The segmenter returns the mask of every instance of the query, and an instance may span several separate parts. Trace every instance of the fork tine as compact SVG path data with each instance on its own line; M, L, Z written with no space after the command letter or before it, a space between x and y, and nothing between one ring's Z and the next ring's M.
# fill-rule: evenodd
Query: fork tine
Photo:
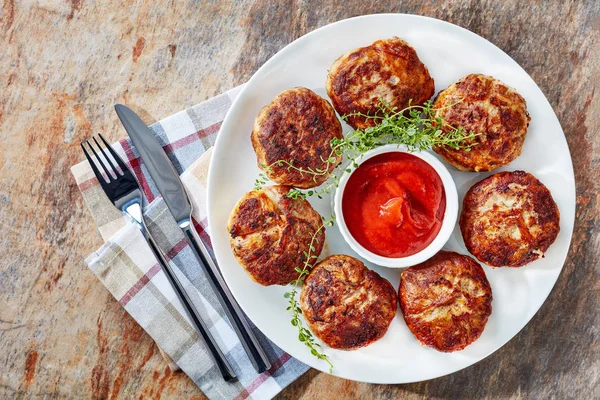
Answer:
M86 142L92 151L98 162L106 174L109 182L113 181L114 179L110 173L102 160L97 153L94 148L91 144L87 138Z
M103 137L100 133L98 135L121 169L124 174L126 174L129 170L127 166L122 159Z
M80 144L91 167L96 177L101 184L105 184L106 182L105 178L103 176L96 166L94 161L92 159L85 147L83 142L80 143Z
M93 139L96 144L96 145L110 165L115 174L116 177L120 176L119 175L119 173L117 169L111 160L107 153L100 145L95 136L94 135ZM108 148L111 146L105 146Z

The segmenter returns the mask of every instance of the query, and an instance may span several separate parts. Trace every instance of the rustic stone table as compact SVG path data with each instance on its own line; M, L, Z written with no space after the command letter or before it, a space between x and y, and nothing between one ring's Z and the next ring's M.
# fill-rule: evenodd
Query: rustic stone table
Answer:
M204 398L201 393L183 373L170 373L152 340L126 313L86 267L82 259L102 243L68 169L81 158L79 140L99 131L115 140L125 135L111 107L118 101L142 111L146 121L158 120L246 81L271 55L296 38L323 25L348 17L375 12L404 12L436 17L462 26L490 40L514 58L536 81L558 114L572 153L577 185L577 221L568 260L550 297L525 329L499 351L477 364L455 374L427 382L405 385L372 385L347 381L312 370L281 393L281 398L482 398L600 398L599 305L600 211L600 4L596 1L395 1L332 0L323 4L306 2L152 1L4 0L0 12L0 291L0 398Z

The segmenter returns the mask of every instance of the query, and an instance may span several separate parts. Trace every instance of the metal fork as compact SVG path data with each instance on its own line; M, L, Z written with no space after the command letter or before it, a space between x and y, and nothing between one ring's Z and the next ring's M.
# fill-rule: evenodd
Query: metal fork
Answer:
M236 375L220 349L211 333L186 292L183 286L159 249L149 232L144 221L142 210L142 194L137 180L123 161L102 136L98 134L106 149L110 153L120 169L117 169L106 152L95 137L91 138L110 167L104 162L88 139L80 143L90 165L102 188L111 202L137 225L183 305L197 332L205 341L225 381L236 381ZM100 172L86 148L85 143L89 148L104 172L105 176ZM110 174L109 168L115 175Z

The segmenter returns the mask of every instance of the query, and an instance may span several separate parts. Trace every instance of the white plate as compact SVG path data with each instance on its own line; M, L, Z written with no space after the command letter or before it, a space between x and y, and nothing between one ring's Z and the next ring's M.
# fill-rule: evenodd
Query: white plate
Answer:
M324 87L328 69L337 57L349 50L370 44L375 40L398 36L413 46L433 77L438 92L468 73L481 73L494 76L517 90L526 100L531 119L522 155L509 165L497 171L522 169L533 174L550 189L561 213L560 234L544 258L521 268L484 268L493 290L493 311L482 336L465 350L453 353L443 353L419 345L405 324L400 309L385 336L368 347L349 352L324 348L334 364L334 375L353 380L377 383L405 383L430 379L451 373L476 363L502 346L522 329L542 305L559 276L569 248L575 216L575 184L570 153L561 127L550 105L536 84L521 67L504 52L476 34L446 22L412 15L388 14L364 16L341 21L316 30L298 39L280 51L262 66L247 84L233 104L221 128L213 153L208 186L208 211L212 243L224 277L240 305L257 327L276 344L291 355L314 368L328 373L327 364L312 356L304 345L298 341L296 328L291 325L283 294L288 289L280 286L263 287L253 282L238 264L232 254L226 229L229 213L242 195L253 188L254 180L259 172L250 139L253 122L260 109L282 91L295 86L304 86L327 98ZM325 255L341 253L357 256L342 239L337 227L328 228ZM460 202L470 186L491 173L464 173L449 167L457 186ZM468 254L457 226L445 248ZM388 269L367 264L398 288L400 270ZM332 214L331 199L311 200L312 205L324 216Z

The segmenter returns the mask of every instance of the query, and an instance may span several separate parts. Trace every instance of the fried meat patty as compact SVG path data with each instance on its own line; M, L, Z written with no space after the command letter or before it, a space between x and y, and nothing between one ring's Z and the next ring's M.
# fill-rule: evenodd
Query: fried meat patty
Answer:
M259 167L264 170L267 176L276 183L301 188L310 188L320 185L328 178L329 174L341 160L341 157L331 153L330 141L334 138L342 138L342 130L341 125L330 103L310 90L302 87L283 91L269 104L262 109L256 118L251 135L252 144L256 154ZM298 168L318 170L327 170L327 172L316 176L291 168L286 164L279 165L275 162L282 160L291 163ZM329 163L325 161L334 156L335 162Z
M394 37L386 40L379 40L368 46L349 51L337 59L330 68L326 84L327 92L337 112L341 115L345 115L357 112L364 114L373 115L377 113L380 100L390 107L396 107L400 110L408 106L410 100L412 105L421 105L431 98L434 93L434 81L429 74L427 67L420 60L414 48L402 39ZM375 125L374 120L358 116L352 116L347 119L347 123L355 129L361 129Z
M298 277L295 267L302 267L304 260L304 252L308 252L312 237L322 225L321 217L312 207L308 201L300 199L292 199L285 196L292 187L286 186L271 186L258 190L250 191L242 197L231 212L227 228L230 236L230 244L235 257L252 279L263 285L287 284ZM315 249L312 254L319 256L324 243L325 233L324 227L316 236L313 245Z
M420 343L443 352L451 352L461 350L479 338L483 331L491 313L492 291L483 269L477 262L470 257L453 252L441 251L432 258L418 265L408 268L402 272L399 291L400 305L406 323L413 334Z
M397 295L392 285L385 279L366 267L361 261L346 255L334 255L325 259L314 267L304 283L300 298L300 306L311 331L331 348L350 350L366 346L383 337L396 314L397 304Z
M523 171L497 173L475 184L465 195L459 224L465 244L470 253L486 264L497 267L503 266L520 267L541 257L555 240L560 230L559 226L560 214L549 190L537 179L532 175Z
M459 170L468 171L490 171L509 163L521 154L522 149L530 119L524 98L513 89L493 77L479 74L470 74L439 93L434 102L437 116L441 117L452 127L444 126L441 130L447 132L453 128L464 127L466 133L471 131L479 135L467 142L473 145L469 151L462 149L453 149L448 146L435 146L434 150Z

